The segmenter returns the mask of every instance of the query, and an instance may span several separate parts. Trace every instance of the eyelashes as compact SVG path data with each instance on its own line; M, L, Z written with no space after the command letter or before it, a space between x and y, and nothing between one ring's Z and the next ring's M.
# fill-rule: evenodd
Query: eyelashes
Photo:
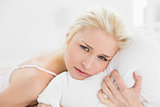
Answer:
M85 47L87 46L80 45L81 48L86 51L89 52L89 48Z
M109 61L104 57L102 56L98 56L101 60L105 61Z
M89 52L89 48L85 46L81 45L80 46L84 51ZM97 57L103 61L108 61L108 59L107 59L103 56L99 56Z

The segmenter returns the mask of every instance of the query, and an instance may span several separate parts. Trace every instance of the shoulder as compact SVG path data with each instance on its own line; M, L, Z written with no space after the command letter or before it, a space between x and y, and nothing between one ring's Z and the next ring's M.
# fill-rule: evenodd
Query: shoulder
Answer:
M49 82L53 77L52 78L50 77L46 74L36 69L30 68L26 68L28 69L18 69L13 72L11 77L10 79L10 83L8 88L3 91L3 93L0 93L0 101L2 106L2 103L7 104L3 102L9 102L8 104L14 105L16 104L21 105L23 104L28 105L34 101L36 101L36 100L38 96L48 84ZM19 99L14 99L17 98Z
M53 77L54 76L50 75L49 74L39 70L35 68L26 68L24 69L18 69L13 72L11 77L10 80L10 85L13 86L17 86L17 90L23 90L22 93L26 93L24 94L29 97L27 98L30 100L36 100L36 99L38 96L44 89L48 84Z
M12 81L16 81L18 79L27 80L31 80L31 81L35 80L39 79L37 80L42 80L42 78L48 78L48 77L52 78L54 77L50 74L42 71L36 68L21 68L23 69L19 68L21 69L16 69L16 70L12 72L10 79L10 83L12 83Z

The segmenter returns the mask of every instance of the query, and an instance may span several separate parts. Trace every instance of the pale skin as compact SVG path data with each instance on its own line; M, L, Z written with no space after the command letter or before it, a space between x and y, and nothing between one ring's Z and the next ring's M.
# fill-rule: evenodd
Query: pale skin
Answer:
M8 88L1 93L0 94L0 106L5 107L24 107L28 105L34 105L38 96L44 89L48 84L50 80L54 78L54 76L34 68L25 68L23 69L19 69L14 71L11 76L10 79L10 84ZM80 77L74 73L73 66L69 65L66 66L62 56L63 52L61 49L49 54L37 57L25 62L20 65L36 65L56 73L57 75L65 70L73 71L72 76L78 79L83 79L86 77L82 76ZM82 58L81 63L84 66L78 66L78 68L87 73L91 73L93 75L105 69L105 68L108 64L108 62L102 62L98 59L100 54L100 53L109 54L109 56L113 56L116 52L108 52L108 50L104 51L97 49L102 49L91 43L94 41L89 42L96 51L92 51L90 55L86 61L86 57ZM136 90L134 94L133 91L129 91L135 89L135 87L133 87L129 89L124 89L127 90L128 96L126 101L129 102L135 103L131 100L133 99L137 99L136 100L136 104L140 104L139 105L135 107L141 107L139 99L139 96L135 96L135 93L141 94L139 93L141 92ZM125 86L123 82L124 81L120 81L121 78L118 74L114 77L117 83L118 80L118 85L119 87L123 87ZM115 87L111 89L111 87L107 85L108 81L104 80L104 81L106 85L102 86L104 91L105 87L106 86L110 88L110 93L112 92L112 97L114 94L113 93L117 92L118 88L117 90ZM105 101L107 102L107 99L105 99L101 96L102 92L99 92L100 99L104 104L108 105L108 103L104 103ZM91 69L91 66L94 66L91 64L98 64L98 63L102 66L101 68L97 68ZM121 107L116 105L122 102L120 101L116 101L116 102L112 102L111 106L116 107ZM136 81L137 87L142 85L138 84L140 80L140 78L136 78ZM39 107L48 107L48 105L39 105ZM107 95L109 95L109 91L107 92L103 92ZM79 65L79 62L74 65L77 67L76 65ZM115 101L113 96L111 100ZM89 32L91 33L91 32L95 31L95 29L91 29L94 30ZM122 91L118 91L121 95ZM128 106L121 106L124 107L131 107L127 105ZM61 61L61 64L57 63ZM76 62L80 60L75 60ZM101 33L103 32L99 32L97 33ZM94 61L99 61L97 62Z
M69 47L67 49L70 56L67 57L66 66L70 73L73 78L78 79L84 79L88 77L88 75L81 75L76 73L72 66L74 65L76 67L84 72L88 74L94 75L99 72L100 72L108 65L108 61L97 60L97 56L102 55L99 53L104 53L108 55L106 56L112 56L115 54L117 45L114 38L110 38L111 36L99 30L94 29L90 29L77 34L75 38L73 38L72 42L71 42ZM102 84L102 89L98 94L100 101L106 105L110 106L111 107L137 107L143 107L139 100L140 94L141 78L134 73L134 77L136 81L136 82L135 86L130 89L131 90L127 89L123 81L118 73L118 72L113 71L112 74L115 79L121 91L118 90L113 84L110 80L110 78L111 77L107 76L106 77ZM85 46L84 50L85 50L83 54L82 55L78 53L82 53L77 48L78 44ZM47 104L41 103L40 104L39 102L38 107L52 107L52 106ZM103 93L112 98L111 102L107 101L109 100L103 97ZM126 96L120 96L124 91ZM90 55L90 56L85 57L86 53ZM79 42L83 41L86 43L81 43ZM99 45L94 43L97 42L99 43ZM108 46L115 46L113 47L106 47ZM120 99L122 100L115 100L117 99L121 98ZM99 38L99 35L101 35L101 38ZM70 62L67 63L67 61L68 61ZM91 36L91 37L88 36L92 35ZM69 57L71 57L71 58L67 58ZM104 91L107 90L109 91ZM103 36L104 34L104 38ZM87 47L86 45L87 43ZM99 67L100 65L100 69Z
M109 62L117 51L118 49L118 47L116 39L112 36L108 34L99 28L87 28L83 30L78 32L72 39L67 46L64 52L64 59L66 66L67 69L70 73L73 79L74 78L80 80L82 80L88 77L96 74L103 71L105 69ZM40 107L46 107L50 105L46 104L43 104L41 103L37 105ZM82 72L80 72L76 69L78 69Z
M38 96L44 89L48 84L50 80L54 78L54 76L50 74L44 72L34 68L25 68L23 69L18 69L14 71L11 75L10 80L10 84L8 88L1 93L0 94L0 107L24 107L28 105L34 105L37 103L36 100L38 97ZM61 62L61 57L58 57L61 52L61 50L58 50L54 52L53 53L41 56L39 56L23 63L20 65L28 65L28 64L32 65L36 65L51 71L56 73L58 74L66 70L64 63L59 64L56 62Z
M122 79L119 74L115 69L113 72L112 70L112 75L118 85L118 88L116 88L114 84L111 82L110 77L111 76L106 76L103 82L102 83L102 88L103 89L99 90L98 96L100 100L103 104L108 105L110 107L144 107L144 106L140 101L140 94L142 82L142 77L136 74L136 72L133 73L133 76L135 80L135 83L133 87L129 88L128 89L124 83L123 79ZM109 97L107 98L105 98L103 94L105 94Z

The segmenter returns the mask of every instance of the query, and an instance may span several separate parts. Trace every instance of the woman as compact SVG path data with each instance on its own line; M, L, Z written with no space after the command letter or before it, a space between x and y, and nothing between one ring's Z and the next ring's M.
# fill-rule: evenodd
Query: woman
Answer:
M66 46L50 54L45 55L37 57L23 63L16 69L12 71L8 77L10 81L9 86L0 93L0 106L5 107L24 107L28 105L32 105L36 104L36 100L39 94L43 91L50 81L52 79L58 74L66 70L71 69L73 72L73 65L77 64L76 68L77 67L82 69L83 67L84 72L79 71L83 74L90 74L89 70L92 72L91 75L85 76L87 77L95 74L105 69L110 61L117 51L124 47L128 42L128 38L126 37L126 33L122 22L115 13L110 10L106 9L101 9L101 11L95 11L87 12L76 20L73 24L67 35ZM108 75L104 81L112 87L112 92L117 92L126 94L127 97L124 97L124 102L115 101L112 95L112 102L110 106L117 107L120 105L124 106L124 103L129 107L134 104L138 107L142 106L139 100L140 89L135 91L131 91L136 89L141 86L140 81L141 83L141 78L136 75L133 75L137 81L136 87L131 88L132 90L127 89L123 83L120 79L119 75L116 72L115 78L121 91L117 91L111 82L105 80L109 80ZM104 92L106 95L110 95L105 90L105 85L103 86L103 92L101 90L99 95L102 102L108 105L108 99L102 97L102 93ZM72 39L76 38L78 34L81 33L85 38L82 45L82 41L80 42L72 43ZM78 53L69 51L68 47L72 47L84 49L82 50L87 52L85 53ZM67 51L71 52L64 57L64 55ZM76 77L82 79L85 77ZM92 46L88 45L92 42ZM96 47L96 51L95 49L91 47ZM77 58L77 60L73 59L71 58ZM91 35L96 35L95 37ZM84 41L88 41L87 43ZM114 74L115 72L113 72L113 76Z

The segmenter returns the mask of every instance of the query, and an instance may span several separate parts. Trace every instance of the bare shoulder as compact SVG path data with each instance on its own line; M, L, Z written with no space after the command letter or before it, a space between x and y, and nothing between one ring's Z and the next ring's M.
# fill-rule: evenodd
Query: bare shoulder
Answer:
M37 99L39 94L41 93L48 84L53 77L53 76L45 72L39 70L35 68L26 68L22 69L18 69L13 72L10 79L10 85L8 89L8 94L10 93L11 95L9 96L17 96L15 97L20 99L19 100L18 102L16 99L17 103L23 103L21 102L27 103L28 101L28 105L29 104Z
M42 89L40 88L44 86L42 85L47 85L50 80L54 78L54 76L48 73L35 68L22 68L24 69L19 69L15 70L11 75L10 82L10 84L17 82L15 83L23 83L21 84L27 83L28 85L29 86L33 86L31 87L27 87L29 88L33 88L40 89L38 88Z

